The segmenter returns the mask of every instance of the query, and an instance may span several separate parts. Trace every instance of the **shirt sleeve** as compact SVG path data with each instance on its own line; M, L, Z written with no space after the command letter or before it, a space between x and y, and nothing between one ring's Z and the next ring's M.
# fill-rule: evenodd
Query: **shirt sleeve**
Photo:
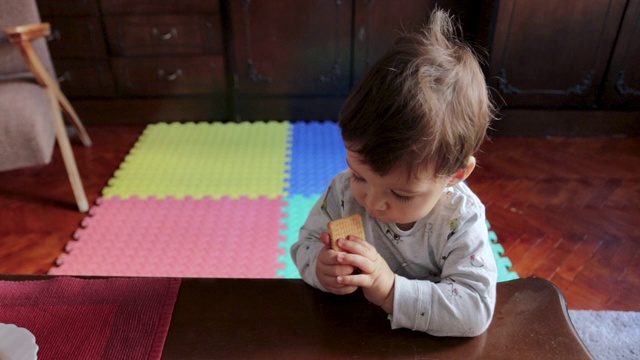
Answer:
M411 280L396 274L393 314L390 318L392 328L406 328L418 331L423 331L436 336L476 336L484 332L489 325L494 312L497 274L494 256L488 238L488 231L483 216L475 213L462 224L458 224L458 229L446 242L442 249L443 268L440 283L423 280Z

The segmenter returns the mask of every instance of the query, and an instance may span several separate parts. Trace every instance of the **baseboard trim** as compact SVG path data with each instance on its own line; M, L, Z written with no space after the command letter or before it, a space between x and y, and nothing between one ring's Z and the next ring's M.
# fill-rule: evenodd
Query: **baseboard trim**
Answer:
M185 98L114 99L71 100L73 105L84 123L88 125L141 125L160 122L209 121L249 121L271 119L300 120L336 120L343 98L321 98L299 99L276 98L264 99L241 99L235 112L228 108L226 100L220 97L189 97ZM490 136L533 136L537 137L558 136L640 136L640 110L549 110L527 109L505 109L500 112L498 120L493 122L490 131Z
M229 113L225 98L207 97L196 97L192 98L160 98L138 99L108 99L70 100L85 125L142 125L160 122L211 121L225 121L229 119Z

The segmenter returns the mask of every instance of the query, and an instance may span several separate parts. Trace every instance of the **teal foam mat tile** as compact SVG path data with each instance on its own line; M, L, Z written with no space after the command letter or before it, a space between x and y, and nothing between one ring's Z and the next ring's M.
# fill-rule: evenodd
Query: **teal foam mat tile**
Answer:
M285 250L285 254L279 257L279 262L284 263L284 269L278 269L278 277L294 279L300 278L298 270L291 258L290 253L291 246L298 240L299 230L305 222L310 211L320 197L320 194L310 196L298 195L292 195L284 199L288 206L282 209L285 216L283 223L287 226L281 233L287 240L278 245ZM492 248L494 255L498 271L498 282L513 280L520 278L516 271L508 271L512 266L511 260L504 256L504 248L499 244L497 235L493 230L488 230ZM490 229L490 224L487 220L487 227Z
M509 258L503 256L505 251L501 244L498 243L498 239L497 235L491 228L490 222L487 220L486 222L489 233L489 237L496 262L497 267L498 271L498 282L513 280L520 278L517 272L508 270L513 266Z
M300 229L306 220L309 213L322 194L317 194L308 196L296 194L283 199L288 205L283 208L284 217L283 222L287 227L280 233L287 239L278 246L285 249L286 253L280 256L279 261L285 265L283 269L278 269L278 276L291 279L299 279L300 277L298 270L293 261L290 254L290 248L298 239Z

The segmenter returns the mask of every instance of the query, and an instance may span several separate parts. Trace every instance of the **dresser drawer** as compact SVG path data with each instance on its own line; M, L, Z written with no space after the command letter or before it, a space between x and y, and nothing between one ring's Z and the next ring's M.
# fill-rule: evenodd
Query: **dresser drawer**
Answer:
M131 0L101 0L100 3L102 10L105 14L142 12L147 13L153 12L162 13L195 12L219 12L219 1L217 0Z
M51 34L47 37L49 49L53 57L106 58L107 54L105 42L102 27L98 18L94 17L76 17L72 18L60 17L47 17L42 19L51 24Z
M200 56L199 57L127 58L116 58L112 60L112 64L116 79L121 93L126 95L141 96L157 96L224 93L226 89L223 56Z
M219 14L213 14L201 15L193 14L191 15L174 15L106 16L105 20L110 48L113 54L120 56L162 54L174 55L179 54L223 54L223 48Z
M54 62L59 83L62 90L67 96L79 98L90 97L110 97L116 95L115 84L111 70L108 61L104 60L100 61L92 60L66 60L56 59Z
M56 15L72 16L93 15L97 16L99 13L98 0L37 0L38 9L41 16Z

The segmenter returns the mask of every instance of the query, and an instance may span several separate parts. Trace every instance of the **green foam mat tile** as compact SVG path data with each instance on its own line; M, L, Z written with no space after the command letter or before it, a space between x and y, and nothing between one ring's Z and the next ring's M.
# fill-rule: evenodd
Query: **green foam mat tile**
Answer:
M105 198L116 196L125 199L134 196L144 199L152 196L161 199L171 196L178 199L188 196L198 199L209 196L215 199L225 196L236 198L243 196L250 198L266 197L271 199L286 195L283 190L288 186L287 180L289 169L291 125L287 122L218 123L161 123L148 126L102 193Z

